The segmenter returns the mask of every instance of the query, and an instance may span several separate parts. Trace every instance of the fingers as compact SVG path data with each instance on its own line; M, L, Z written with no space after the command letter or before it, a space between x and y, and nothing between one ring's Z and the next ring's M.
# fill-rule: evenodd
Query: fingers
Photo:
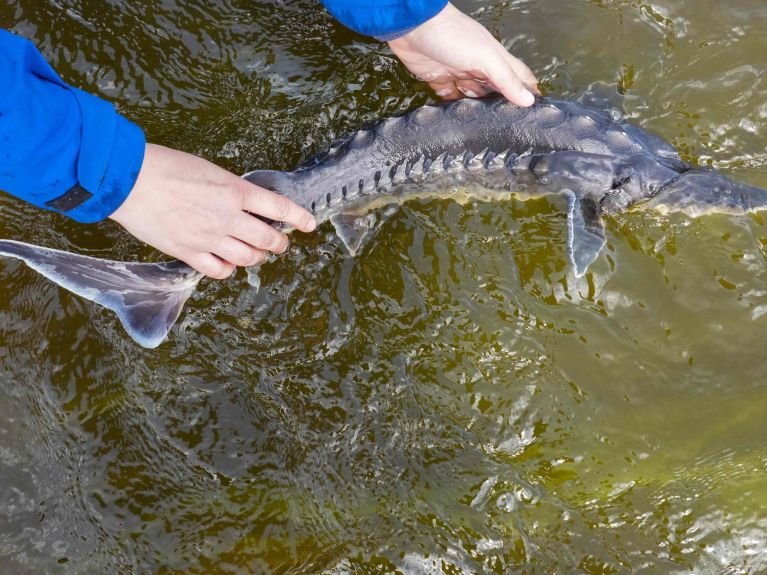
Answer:
M461 92L465 96L472 98L479 98L487 95L493 92L493 88L485 83L482 83L476 80L468 79L462 79L455 82L457 90Z
M455 82L450 81L448 82L429 82L430 86L438 96L444 99L449 100L459 99L465 96L461 91L458 90Z
M253 266L263 261L268 252L282 253L287 247L287 237L267 224L248 214L246 210L273 220L283 221L301 230L310 231L317 225L311 214L287 199L250 183L199 157L149 143L146 147L142 167L133 189L123 203L110 217L122 225L136 237L172 256L182 260L203 274L213 278L222 279L228 277L237 266Z
M260 264L265 260L269 252L278 253L284 252L288 245L287 236L270 225L252 215L257 214L271 220L283 222L303 231L312 231L316 226L314 216L285 197L237 178L237 184L243 186L242 209L228 224L230 235L223 236L207 248L209 252L197 252L181 258L203 274L216 279L223 279L229 276L236 267L248 267Z
M179 257L186 263L201 273L214 279L225 279L230 276L236 268L234 264L224 261L212 254L208 253L195 253L190 254L186 257Z
M427 82L439 97L447 100L458 99L464 97L477 98L485 96L495 91L499 92L510 101L521 106L530 106L535 102L535 95L540 95L537 85L537 79L530 69L520 60L514 57L499 44L488 59L487 66L469 71L457 69L444 69L439 73L420 74L419 78Z
M242 211L240 218L234 222L232 228L233 232L232 236L223 237L211 249L212 253L205 255L198 265L189 263L203 274L219 279L227 278L236 267L248 267L260 264L267 258L269 252L278 253L284 252L288 245L288 240L287 236L260 220ZM203 270L197 265L204 266Z
M224 261L236 266L245 267L253 266L261 263L266 259L267 253L263 250L261 250L232 237L225 237L218 241L212 249L213 254Z
M280 232L273 227L247 213L242 212L241 216L235 221L232 227L232 236L248 245L261 250L276 253L281 253L288 247L288 239L286 235Z
M214 248L214 253L196 252L191 252L181 255L181 259L201 273L215 279L224 279L230 276L237 267L250 267L262 263L267 257L267 252L253 247L231 237L221 239Z
M527 89L539 96L541 95L538 85L538 81L534 74L526 64L509 53L504 51L508 64Z
M520 106L532 106L535 102L535 97L527 86L531 85L537 87L537 81L531 71L519 60L502 48L502 56L493 68L488 71L487 76L499 92L509 101Z
M462 78L455 78L457 79L437 82L429 82L429 85L439 97L445 100L458 100L465 97L474 98L479 98L486 96L494 91L492 86L471 78L464 79Z
M520 106L532 106L535 102L535 97L522 82L510 69L497 75L494 79L493 83L500 93L509 101Z
M535 76L527 66L509 53L503 45L496 40L486 28L448 3L441 12L405 35L389 42L391 49L410 71L420 78L426 80L440 97L447 99L455 99L465 95L473 97L488 94L488 87L494 87L507 99L520 106L531 106L535 101L535 94L539 93Z
M447 100L459 99L464 97L475 98L480 98L496 91L502 94L513 103L524 106L532 105L534 98L530 89L518 79L506 79L506 91L494 83L488 83L475 79L459 79L447 82L430 82L429 84L438 96ZM537 85L533 83L532 87L538 95Z
M312 232L316 227L316 221L311 213L297 205L286 197L252 184L241 179L241 185L245 186L244 191L243 209L247 211L279 222L283 222L305 232Z

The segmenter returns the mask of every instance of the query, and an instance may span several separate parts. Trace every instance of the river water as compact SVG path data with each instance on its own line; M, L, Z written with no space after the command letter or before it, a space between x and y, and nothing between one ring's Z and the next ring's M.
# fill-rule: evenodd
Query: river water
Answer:
M289 253L264 266L260 291L248 286L244 272L224 282L205 282L167 342L155 350L143 350L129 340L111 313L62 291L15 261L0 261L0 571L4 574L79 573L319 573L328 575L402 573L767 573L767 373L763 341L767 325L767 224L763 216L667 217L638 208L607 221L608 248L583 279L575 279L566 259L563 203L547 199L462 204L428 198L401 205L358 257L349 258L330 227L294 240ZM21 1L0 6L1 25L33 39L65 80L110 99L154 141L201 155L237 173L259 168L287 169L367 122L434 100L379 43L347 32L312 1ZM625 1L457 1L533 68L548 95L581 98L595 82L608 85L631 120L673 142L689 161L715 166L734 178L767 188L766 6L763 0ZM0 236L116 259L161 259L114 224L78 225L3 196L0 200Z

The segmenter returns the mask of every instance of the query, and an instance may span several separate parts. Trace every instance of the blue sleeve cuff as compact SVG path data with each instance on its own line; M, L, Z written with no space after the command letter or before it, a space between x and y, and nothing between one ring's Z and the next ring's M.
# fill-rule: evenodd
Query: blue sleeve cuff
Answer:
M80 109L82 120L82 129L80 147L76 171L79 186L91 193L91 197L75 207L64 212L68 217L84 223L92 223L106 218L119 208L131 191L139 173L143 160L146 142L144 134L140 128L117 113L111 104L75 88L71 88Z
M6 31L0 30L0 109L0 189L39 207L60 212L78 221L91 223L106 218L120 206L132 189L141 166L145 147L144 135L138 127L119 115L111 104L68 85L60 78L31 43Z
M383 40L391 40L403 35L435 16L447 5L448 0L322 0L328 11L339 21L356 32Z

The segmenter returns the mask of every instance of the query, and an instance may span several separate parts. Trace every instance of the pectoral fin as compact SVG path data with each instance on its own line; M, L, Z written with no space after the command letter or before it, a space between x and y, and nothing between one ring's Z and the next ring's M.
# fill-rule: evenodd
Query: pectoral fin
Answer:
M603 222L596 202L590 196L583 196L566 189L568 200L568 254L573 265L576 277L582 277L590 265L598 256L606 242Z
M336 231L351 256L355 256L360 250L378 227L391 217L398 207L394 204L391 204L375 211L363 215L352 213L341 213L333 215L330 220Z
M331 217L330 220L335 229L337 234L344 244L350 255L355 256L370 234L375 223L375 219L372 213L365 216L352 215L340 213Z

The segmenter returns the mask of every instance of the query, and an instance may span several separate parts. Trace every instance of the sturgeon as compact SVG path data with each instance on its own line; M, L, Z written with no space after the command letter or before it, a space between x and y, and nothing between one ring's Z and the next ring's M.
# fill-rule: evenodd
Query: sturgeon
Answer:
M375 207L447 190L462 190L471 197L500 198L512 193L527 197L557 194L567 197L567 251L575 277L583 276L606 243L602 215L620 212L641 201L664 212L680 211L694 217L709 212L745 213L767 208L767 191L732 180L713 169L696 167L682 160L672 145L613 114L572 101L539 98L531 108L521 108L497 97L486 99L464 99L445 104L424 106L353 133L290 172L259 170L243 175L246 180L285 195L314 213L319 224L330 220L351 255L355 254L373 229L368 216ZM0 240L0 254L18 259L62 287L114 311L133 340L150 349L161 344L203 276L182 262L144 263L105 260L9 240Z

